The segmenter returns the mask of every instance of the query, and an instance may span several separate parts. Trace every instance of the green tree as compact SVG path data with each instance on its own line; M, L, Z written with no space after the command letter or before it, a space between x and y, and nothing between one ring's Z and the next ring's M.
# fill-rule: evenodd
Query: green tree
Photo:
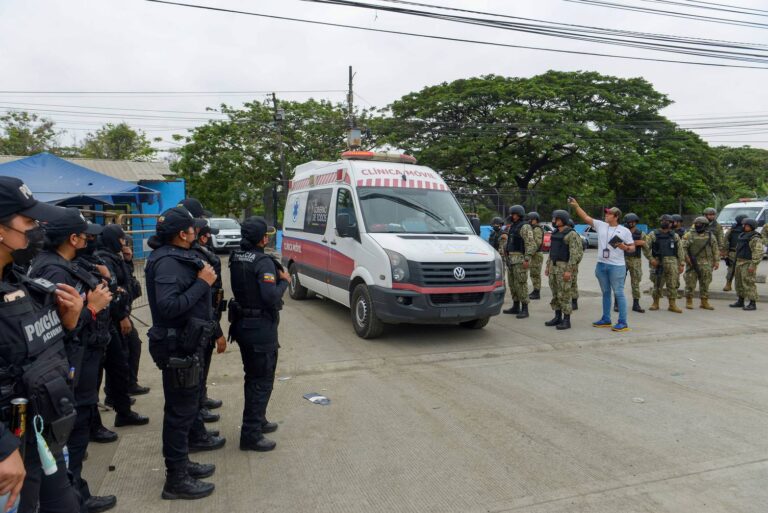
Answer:
M768 196L768 150L748 147L730 147L720 146L715 149L722 170L728 185L728 196L724 196L726 200L735 200L739 197Z
M155 150L151 147L151 142L142 131L133 130L127 123L112 124L108 123L94 133L89 133L84 140L80 150L80 155L87 158L121 160L150 160L155 154Z
M12 111L0 117L0 154L26 156L53 150L56 145L57 133L54 128L54 124L52 120L22 111Z

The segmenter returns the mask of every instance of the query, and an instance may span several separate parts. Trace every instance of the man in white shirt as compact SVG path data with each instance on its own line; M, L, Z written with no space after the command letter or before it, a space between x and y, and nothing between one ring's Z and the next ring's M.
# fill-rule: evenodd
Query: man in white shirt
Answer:
M593 219L582 209L573 197L567 200L582 220L593 227L598 234L598 262L595 270L595 274L599 282L603 296L602 301L603 313L601 319L593 323L594 327L606 328L610 327L614 331L628 331L626 299L624 293L624 286L626 274L625 253L633 252L635 248L631 232L619 223L622 215L621 210L615 207L605 209L605 221ZM612 292L619 306L619 318L617 323L612 326L611 316Z

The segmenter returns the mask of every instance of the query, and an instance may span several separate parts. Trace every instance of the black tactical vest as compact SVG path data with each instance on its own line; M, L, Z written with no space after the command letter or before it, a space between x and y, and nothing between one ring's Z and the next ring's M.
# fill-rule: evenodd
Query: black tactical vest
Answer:
M258 267L262 264L262 260L271 260L270 256L262 252L254 251L248 251L240 249L235 251L231 254L229 264L231 276L233 295L235 300L241 308L255 310L270 310L273 308L263 304L260 293L260 284L255 278ZM275 265L275 275L279 274Z
M634 241L642 240L644 238L644 234L639 230L635 229L636 230L631 231L632 237ZM636 249L630 254L626 256L636 257L640 258L642 255L642 248L637 246L636 245Z
M678 256L677 255L675 236L676 234L672 231L665 233L660 230L655 230L655 240L652 245L652 254L655 258L672 257Z
M739 237L738 243L736 251L736 255L737 259L741 259L752 260L752 251L750 247L750 242L753 237L759 237L761 234L755 231L749 232L743 232Z
M523 220L520 220L515 223L511 224L508 229L508 238L506 248L507 253L525 253L525 248L524 241L520 234L520 230L525 224Z
M560 262L568 262L570 259L570 250L568 245L565 240L566 235L572 231L573 231L569 226L565 230L553 232L551 236L550 259L553 263Z
M728 245L729 251L735 251L738 245L739 237L743 232L742 226L733 227L729 233L729 239Z

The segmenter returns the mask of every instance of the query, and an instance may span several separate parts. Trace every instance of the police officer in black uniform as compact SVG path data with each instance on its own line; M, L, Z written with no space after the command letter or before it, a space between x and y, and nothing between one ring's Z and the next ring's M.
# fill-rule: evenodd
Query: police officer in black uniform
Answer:
M86 302L79 319L77 329L67 334L65 341L71 366L79 370L74 388L77 414L75 425L67 443L69 454L69 467L73 484L79 492L88 513L97 513L113 508L116 504L116 496L91 496L87 481L81 477L83 461L88 444L91 424L97 411L98 395L98 382L101 362L110 339L110 318L109 307L112 295L103 277L96 267L86 261L77 259L77 253L86 247L88 236L101 234L102 226L88 223L76 208L69 208L56 219L44 224L46 233L44 249L33 261L28 274L32 278L43 278L54 283L65 283L75 288Z
M70 367L64 343L65 335L76 328L83 306L83 300L74 288L65 284L54 284L42 279L32 279L21 273L17 264L28 264L35 252L40 250L43 242L43 232L36 221L52 221L62 215L62 208L39 203L20 179L0 176L0 267L2 274L0 285L0 398L0 494L10 493L9 502L13 503L20 494L19 513L41 512L77 513L80 509L79 497L69 481L62 452L76 419L75 399L71 386L80 369ZM20 441L7 430L15 412L11 401L17 398L28 398L24 439ZM41 433L55 459L52 475L44 475L36 440L36 428L42 428Z
M125 239L125 233L119 225L111 224L105 227L98 240L96 255L104 262L115 282L116 287L111 309L112 320L111 339L107 349L104 363L106 403L113 407L116 413L114 423L116 427L135 425L146 425L150 419L131 410L131 398L129 394L131 377L125 338L133 328L130 318L132 299L130 295L130 271L123 260L122 249Z
M273 387L279 347L278 336L279 312L282 307L282 297L291 282L290 276L277 261L264 253L264 249L275 230L262 217L250 217L241 226L242 241L240 249L233 252L230 259L231 282L234 298L230 303L231 336L239 345L245 373L244 384L244 408L240 442L240 450L269 451L275 448L276 443L266 438L263 434L277 431L278 425L267 420L266 411Z
M175 207L164 212L158 220L156 234L148 242L153 251L147 260L145 271L147 295L152 317L152 326L148 333L150 355L161 370L165 400L163 426L163 452L166 468L166 480L162 495L163 499L198 499L211 495L215 485L198 480L214 473L215 465L194 463L189 460L189 437L192 426L199 417L200 394L203 366L203 350L212 335L214 328L211 288L217 277L212 267L189 249L196 238L195 229L203 227L204 221L195 219L184 207ZM199 449L213 450L223 447L225 439L208 434Z
M126 347L128 354L128 360L130 375L128 395L133 396L148 394L151 388L139 385L138 380L138 374L140 363L142 343L135 325L132 322L131 330L125 337ZM131 308L136 299L142 296L143 292L139 283L135 275L135 269L133 259L133 242L132 238L126 235L125 238L125 243L122 248L122 253L124 262L129 274L128 280L129 288L128 292L130 296Z

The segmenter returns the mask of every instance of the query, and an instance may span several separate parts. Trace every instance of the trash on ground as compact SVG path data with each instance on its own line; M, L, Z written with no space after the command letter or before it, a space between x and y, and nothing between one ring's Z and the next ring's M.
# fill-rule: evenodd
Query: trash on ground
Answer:
M330 404L330 399L325 396L315 393L308 393L303 395L304 398L315 404L326 405Z
M635 397L634 399L633 397L633 402L638 403L644 403L645 401L645 399L641 397Z
M290 376L284 376L282 377L277 378L278 381L287 381L293 378Z

